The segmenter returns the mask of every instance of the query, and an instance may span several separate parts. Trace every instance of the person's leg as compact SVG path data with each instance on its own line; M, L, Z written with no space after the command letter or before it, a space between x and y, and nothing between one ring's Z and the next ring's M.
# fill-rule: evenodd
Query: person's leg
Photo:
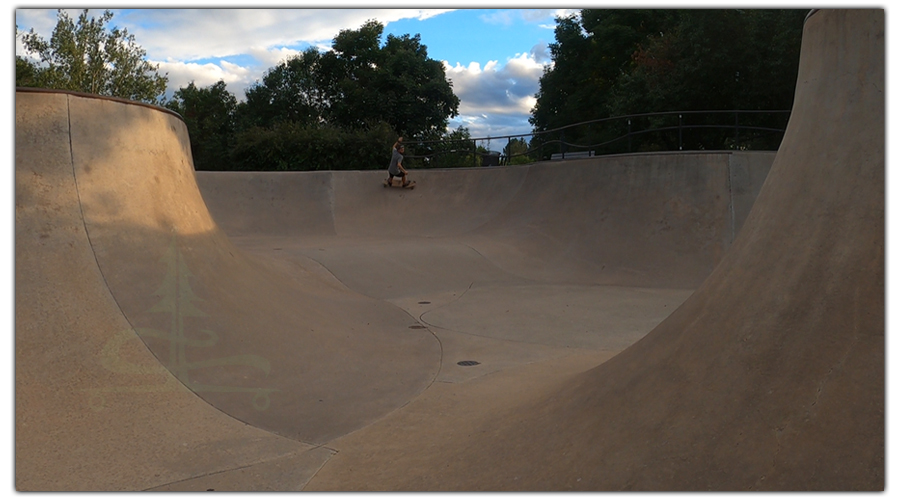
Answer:
M406 173L402 173L402 186L404 186L404 187L408 185L407 176L407 174Z

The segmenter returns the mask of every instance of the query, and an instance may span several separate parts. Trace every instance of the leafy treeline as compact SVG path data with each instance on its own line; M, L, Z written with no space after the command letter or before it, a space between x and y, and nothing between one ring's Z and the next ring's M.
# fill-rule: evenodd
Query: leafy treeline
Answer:
M125 30L106 27L113 15L108 10L97 20L84 10L75 23L64 10L58 10L58 22L49 43L32 31L21 34L24 47L41 57L38 64L21 57L16 58L16 85L80 91L163 105L179 113L187 123L196 169L205 170L384 169L390 159L390 146L400 135L409 140L437 140L447 136L448 120L458 114L459 101L440 61L430 59L419 35L388 36L382 45L383 25L371 20L356 30L342 30L333 40L332 51L320 52L312 47L268 70L262 79L246 90L246 100L241 102L227 90L224 81L202 88L192 83L176 91L170 101L163 100L167 78L156 73L157 68L143 61L145 53ZM467 134L466 130L456 130L455 135Z
M419 36L388 36L382 45L383 24L370 20L357 30L342 30L333 40L332 51L323 53L311 48L269 69L262 79L246 90L246 100L240 103L226 90L224 82L205 88L198 88L192 84L177 91L167 106L184 116L190 132L195 165L198 169L237 170L360 170L385 168L390 156L390 145L400 136L416 140L435 140L445 136L450 117L458 115L459 101L446 77L442 63L429 58Z
M458 114L459 102L440 62L429 58L419 35L388 36L382 44L383 25L372 20L355 30L343 30L333 38L333 51L323 52L311 48L269 69L247 92L242 102L227 90L224 81L202 88L192 83L176 91L170 101L163 100L167 79L144 59L145 53L125 30L106 28L113 15L107 10L99 19L89 18L87 9L74 21L60 9L57 25L49 42L32 32L19 33L26 48L40 57L38 64L16 56L16 85L84 91L163 105L181 114L188 126L196 168L203 170L383 169L389 159L389 146L401 135L422 154L442 153L416 167L474 165L486 151L473 145L466 128L447 131L448 120ZM802 26L807 10L585 9L577 15L556 19L555 40L550 46L553 64L545 70L530 121L535 133L601 118L652 112L718 110L786 110L791 108L798 67ZM677 149L682 140L686 149L772 148L781 138L778 134L737 136L729 130L706 128L686 132L675 145L672 133L646 134L629 139L629 150ZM636 129L673 127L673 117L634 118L627 128L624 122L566 130L565 142L597 145ZM550 137L541 134L528 143L520 139L510 140L503 153L530 162L525 153ZM786 115L759 114L741 118L743 126L784 128ZM688 114L678 119L685 125L702 125L722 117ZM602 146L597 152L619 152ZM420 142L446 140L440 144Z
M787 110L791 108L796 80L803 22L808 10L736 10L584 9L580 14L557 19L556 40L550 47L553 64L542 76L536 104L530 121L535 131L544 131L575 123L603 118L652 112L716 110ZM761 144L734 144L732 132L725 130L708 129L685 138L689 149L718 149L757 146ZM618 129L570 131L565 140L576 142L599 142L625 133L625 122L619 122ZM670 134L636 137L640 149L676 149ZM761 115L743 119L745 125L783 127L785 116ZM633 120L632 129L678 125L676 116L668 120ZM710 120L709 116L691 115L683 119Z

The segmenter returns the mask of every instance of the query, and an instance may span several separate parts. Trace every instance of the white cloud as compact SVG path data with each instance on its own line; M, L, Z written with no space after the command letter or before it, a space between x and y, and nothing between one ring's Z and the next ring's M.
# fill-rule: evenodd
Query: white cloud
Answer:
M479 16L485 23L506 26L512 25L516 19L520 17L516 11L502 10L486 15Z
M402 19L426 19L448 11L448 9L307 9L303 8L271 9L151 9L115 9L111 25L127 29L147 52L148 59L160 60L167 59L190 61L201 59L226 57L246 53L247 47L262 47L266 49L276 49L304 44L311 45L329 45L334 36L342 29L354 29L373 18L385 24ZM15 9L16 24L25 31L31 28L48 40L57 21L56 9ZM76 9L66 9L72 19L76 19L80 11ZM90 11L97 17L103 10Z
M251 85L255 78L255 74L247 68L224 61L202 64L171 61L151 63L159 65L159 74L167 74L169 91L167 97L171 97L172 93L192 82L198 87L207 87L216 83L221 80L225 82L227 89L239 99L243 99L245 89Z
M122 12L116 19L140 40L150 58L171 58L179 60L193 60L212 57L225 57L246 53L247 47L262 47L268 50L274 50L301 45L330 45L330 41L343 29L354 29L373 18L384 24L406 18L424 19L446 11L442 10L406 9L219 9L160 10L149 9Z
M448 11L443 9L295 9L143 9L115 10L110 26L124 28L135 38L146 52L148 61L159 66L160 74L169 74L169 94L193 81L199 86L209 86L223 79L232 93L242 100L246 88L261 78L265 71L309 46L329 51L331 40L343 29L354 29L369 20L376 19L384 24L406 18L425 19ZM56 9L16 9L16 24L23 32L32 29L46 40L50 39L57 20ZM80 14L79 9L65 9L73 20ZM17 37L16 54L25 54L24 49ZM230 57L241 57L241 64L225 61ZM90 13L97 18L103 10L94 10Z
M513 9L511 10L501 10L480 16L480 18L484 23L505 26L510 26L522 22L536 25L543 27L555 28L555 24L547 24L547 19L552 20L556 17L564 17L581 11L570 9Z
M127 29L146 52L149 62L159 65L159 74L167 74L169 81L169 95L192 82L201 88L223 80L229 91L242 101L246 89L262 77L265 71L310 46L328 51L332 39L343 29L355 29L368 20L375 19L384 24L403 19L426 19L447 11L422 9L151 9L115 10L112 25ZM540 77L550 60L546 42L542 42L532 48L530 53L518 54L506 61L491 61L452 66L445 62L448 78L452 80L454 91L461 101L460 116L451 121L453 128L460 125L468 127L473 136L506 135L531 130L527 120L534 105ZM32 28L46 39L50 38L57 16L54 9L16 9L16 23L25 30ZM499 23L544 22L551 13L560 15L562 11L526 9L500 11L490 21ZM70 17L77 18L79 10L70 10ZM17 42L17 54L22 53Z
M258 61L260 66L267 69L276 66L282 62L293 56L299 55L302 52L299 50L282 47L268 49L260 47L251 47L246 53Z
M546 66L553 63L552 58L548 42L541 41L532 48L531 53L536 63Z
M459 64L452 66L445 62L445 69L447 76L453 83L454 92L460 99L460 116L452 121L453 127L461 125L468 127L472 136L505 135L527 132L531 129L527 121L536 102L535 95L539 89L539 80L543 73L545 66L536 60L534 53L522 53L500 65L498 61L489 61L483 68L476 61L465 66Z
M15 16L17 35L25 33L32 30L46 40L49 41L58 21L57 9L15 9ZM21 42L20 36L16 36L16 43L15 45L16 55L28 56L27 52ZM60 9L66 12L73 21L76 21L82 10L76 9ZM102 10L93 9L89 11L89 15L96 17L102 16Z
M57 9L16 9L15 14L16 22L16 26L23 31L27 31L33 28L36 32L43 35L49 39L50 34L57 24ZM78 9L63 9L71 19L76 20L82 11ZM89 11L89 15L98 16L102 13L102 10L94 10Z

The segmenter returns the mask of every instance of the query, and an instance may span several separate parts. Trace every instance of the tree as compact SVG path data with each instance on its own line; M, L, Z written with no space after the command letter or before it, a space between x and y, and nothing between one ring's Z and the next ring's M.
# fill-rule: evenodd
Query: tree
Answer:
M475 150L469 129L460 125L457 129L444 133L438 138L431 138L425 142L416 144L407 144L407 152L412 155L424 156L424 160L418 163L414 157L410 163L413 168L443 168L465 166L473 166L475 162Z
M23 57L16 56L16 87L36 87L38 86L36 78L37 69L36 65Z
M426 46L422 44L418 34L412 37L407 34L399 37L388 35L376 77L376 89L381 96L383 118L403 135L427 137L444 134L450 119L458 115L459 98L452 92L452 85L446 78L442 62L428 58Z
M286 122L313 125L324 121L327 103L324 91L319 81L319 66L321 55L315 48L310 48L299 55L291 57L266 72L261 83L250 87L246 92L246 101L241 106L242 119L251 124L263 127L270 127L277 123Z
M172 100L166 103L166 107L180 114L184 120L189 132L194 163L196 170L212 170L219 169L229 162L230 151L236 134L236 120L237 98L227 90L224 80L221 80L215 84L205 88L198 88L193 82L175 92Z
M58 13L58 21L49 41L45 40L32 29L22 35L24 47L39 58L39 63L28 68L25 64L20 65L17 57L17 84L28 82L28 71L32 72L30 83L34 86L55 89L78 91L101 95L111 96L157 104L162 104L168 78L157 73L158 65L153 65L144 60L146 52L135 43L134 37L124 29L114 28L108 30L107 25L114 15L108 9L99 18L89 17L87 9L81 11L76 24L66 12L60 9Z
M550 46L554 63L541 78L537 102L530 121L537 132L588 120L650 112L717 110L785 110L791 107L799 62L800 37L806 10L739 10L735 9L631 10L585 9L577 16L557 19L556 42ZM731 131L709 129L685 138L691 148L738 147ZM602 131L566 131L566 141L598 144L627 133L624 121ZM667 136L645 135L637 141L667 142ZM649 117L631 123L637 131L651 125ZM754 123L774 127L783 127L784 123ZM772 120L774 115L758 115L760 120Z
M447 79L442 63L428 58L426 46L422 44L419 35L388 36L385 45L380 44L384 26L376 21L369 21L357 30L342 30L333 40L333 50L323 54L311 48L269 70L262 80L247 90L246 108L240 112L252 125L268 127L280 122L327 125L361 131L386 121L399 135L412 138L438 137L444 132L450 119L458 114L459 99L453 94L452 85Z
M511 138L503 150L503 155L508 159L508 163L512 165L525 164L530 163L534 161L531 157L527 156L529 150L529 146L528 142L520 138Z
M640 44L635 52L631 71L621 77L611 99L610 113L619 115L646 111L740 110L787 110L791 109L798 68L804 10L678 10L673 26L664 33L649 37ZM684 136L685 147L724 147L735 136L730 130L721 128L692 131ZM743 118L742 124L782 128L784 116L758 114ZM708 124L722 119L693 114L695 125ZM776 148L780 137L770 137L772 144L758 144Z
M621 75L627 73L631 64L632 55L638 43L662 29L671 17L671 10L633 9L612 10L584 9L579 14L557 19L555 32L556 42L549 45L554 65L547 69L541 79L537 102L530 121L536 130L546 130L578 122L609 116L609 97Z
M579 93L587 87L582 64L588 50L588 44L577 17L572 15L564 18L557 17L556 21L555 36L556 42L549 45L553 64L545 70L540 80L540 87L536 96L537 101L529 120L536 130L547 130L580 120L586 100Z

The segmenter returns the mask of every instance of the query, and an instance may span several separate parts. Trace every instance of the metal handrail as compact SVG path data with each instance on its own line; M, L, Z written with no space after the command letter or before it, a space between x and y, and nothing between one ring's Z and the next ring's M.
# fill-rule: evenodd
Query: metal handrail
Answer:
M786 128L779 128L740 124L740 115L752 114L790 115L790 110L706 110L704 111L675 111L642 113L589 120L547 130L493 137L483 137L449 140L411 141L411 144L423 146L442 144L450 146L447 150L421 155L408 155L409 158L432 159L442 155L457 154L472 155L473 166L479 166L479 160L484 157L497 155L486 155L477 151L477 142L507 141L506 155L500 154L499 164L508 164L511 158L522 156L529 156L539 151L539 159L543 157L544 148L553 145L560 145L561 159L565 159L567 148L596 149L621 141L627 140L631 151L631 138L644 134L678 130L678 150L684 150L683 133L687 130L710 128L733 129L735 134L735 144L739 144L742 131L783 133ZM627 120L628 132L606 141L592 144L579 144L565 141L565 131L579 127L623 120ZM654 127L635 131L630 128L634 119L679 116L679 124L674 126ZM522 153L508 154L512 139L532 137L532 144L534 139L558 133L558 138L540 142L539 147L531 148ZM722 114L734 115L734 122L727 124L684 124L683 119L685 115L720 115Z

